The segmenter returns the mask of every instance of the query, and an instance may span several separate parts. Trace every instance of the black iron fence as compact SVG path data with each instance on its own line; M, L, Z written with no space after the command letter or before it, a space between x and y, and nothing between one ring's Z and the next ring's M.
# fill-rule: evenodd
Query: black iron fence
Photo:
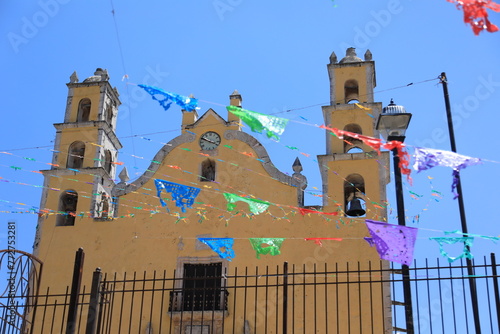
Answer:
M144 273L110 277L95 271L90 289L83 287L74 299L69 288L63 293L55 294L48 290L35 296L24 296L25 303L19 303L15 309L5 299L0 299L0 333L136 333L140 334L173 333L183 334L250 333L405 333L406 323L404 308L401 269L389 267L386 262L368 263L326 265L309 270L285 264L275 268L266 267L235 269L216 277L210 276L212 284L215 278L218 284L207 287L203 277L198 277L198 283L187 286L173 273L162 272ZM474 277L468 276L466 264L458 261L452 264L438 260L410 267L410 279L412 291L414 328L416 333L476 333L473 307L477 307L482 333L500 333L500 305L496 260L492 253L491 258L475 259L473 263L475 273ZM471 305L468 279L473 279L477 286L479 305ZM14 310L19 315L16 323L9 322L9 314ZM35 299L37 304L30 304Z

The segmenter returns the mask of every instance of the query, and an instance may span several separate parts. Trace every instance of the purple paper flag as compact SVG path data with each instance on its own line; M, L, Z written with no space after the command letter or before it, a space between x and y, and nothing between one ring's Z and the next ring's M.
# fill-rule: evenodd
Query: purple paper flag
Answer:
M418 229L411 227L396 225L370 220L366 220L366 225L372 237L372 243L375 244L377 251L382 259L408 265L410 265L413 260L414 247L417 235Z
M419 172L425 170L438 166L450 167L453 168L453 174L452 191L454 194L454 200L460 195L455 190L458 184L458 177L461 169L463 169L468 166L482 164L481 159L469 157L452 152L432 149L428 148L416 148L414 154L415 162L413 168Z

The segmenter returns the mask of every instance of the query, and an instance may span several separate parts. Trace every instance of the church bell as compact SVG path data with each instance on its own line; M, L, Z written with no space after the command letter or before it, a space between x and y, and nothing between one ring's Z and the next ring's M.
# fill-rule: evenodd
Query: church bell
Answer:
M365 215L366 211L363 209L361 201L358 197L354 197L348 204L348 209L347 207L346 214L349 216L361 216Z

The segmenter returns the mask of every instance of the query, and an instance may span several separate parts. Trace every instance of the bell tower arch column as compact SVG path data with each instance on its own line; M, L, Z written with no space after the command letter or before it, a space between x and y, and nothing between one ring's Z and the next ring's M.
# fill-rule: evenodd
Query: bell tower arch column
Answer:
M41 209L34 247L35 254L42 253L51 241L43 239L42 235L52 235L57 229L71 229L71 226L90 221L81 219L77 217L89 217L95 220L107 220L113 217L113 201L111 197L111 190L115 184L114 180L118 158L118 151L122 146L115 133L119 105L121 104L117 90L110 85L108 71L98 68L93 75L80 82L76 71L70 76L64 122L54 124L56 135L51 166L51 170L41 170L44 177L44 186L40 205Z
M382 203L386 198L385 186L389 181L389 156L387 151L379 154L359 140L350 137L339 139L327 130L326 135L326 154L318 156L323 184L323 202L324 210L335 211L339 206L347 217L364 217L372 219L379 219L386 216L385 209L380 209L376 203ZM322 107L325 124L329 127L374 137L379 137L375 122L382 109L382 104L374 101L373 89L376 85L375 66L370 50L366 52L363 60L357 56L354 47L346 50L346 56L339 61L334 52L330 57L330 62L327 66L330 80L330 105Z

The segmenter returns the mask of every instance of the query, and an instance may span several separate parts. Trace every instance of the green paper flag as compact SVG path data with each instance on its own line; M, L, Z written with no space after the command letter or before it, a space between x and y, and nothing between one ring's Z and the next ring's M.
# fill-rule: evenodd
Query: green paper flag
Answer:
M282 244L285 239L283 238L250 238L249 240L253 248L256 252L257 259L260 259L260 254L265 255L269 254L273 256L281 254L280 249Z
M265 131L268 138L272 138L279 142L279 137L284 131L288 121L288 119L281 118L267 115L244 109L234 106L226 106L227 110L240 118L246 124L250 127L253 132L262 133L263 129Z
M249 198L242 197L235 194L229 193L224 193L224 195L228 203L227 204L227 209L228 211L232 211L234 210L236 206L235 202L242 201L248 204L251 212L256 215L261 213L265 211L269 207L270 203L261 200Z

